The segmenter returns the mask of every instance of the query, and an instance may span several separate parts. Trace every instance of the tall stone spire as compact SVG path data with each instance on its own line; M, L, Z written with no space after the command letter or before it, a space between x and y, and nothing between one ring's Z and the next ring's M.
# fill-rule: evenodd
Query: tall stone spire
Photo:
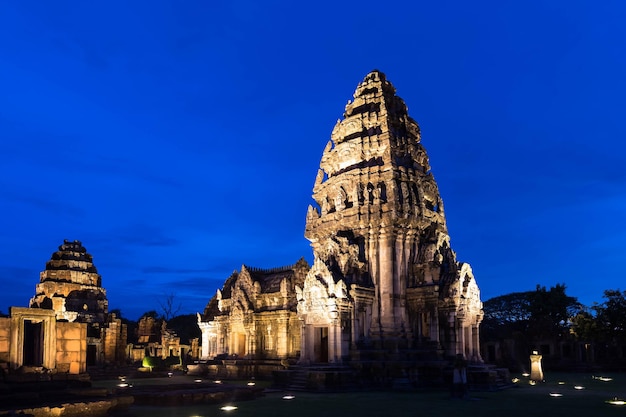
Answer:
M374 69L357 87L353 99L346 105L343 119L337 122L323 153L313 192L317 207L310 206L307 213L305 235L311 242L316 259L303 288L299 308L303 317L314 326L321 326L324 313L337 317L351 324L351 350L364 343L373 342L409 349L423 342L434 342L450 354L462 353L473 358L478 358L478 324L482 317L479 293L469 265L459 263L450 247L442 200L430 168L427 154L421 143L419 126L408 114L407 107L383 73ZM336 339L337 357L346 355L346 351ZM333 305L321 312L319 305ZM345 287L345 294L336 289Z

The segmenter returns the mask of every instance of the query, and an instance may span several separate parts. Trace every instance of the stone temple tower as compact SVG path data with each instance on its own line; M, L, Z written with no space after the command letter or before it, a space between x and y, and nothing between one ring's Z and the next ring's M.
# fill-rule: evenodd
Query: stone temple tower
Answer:
M301 358L303 363L340 362L371 357L371 352L386 352L387 357L410 359L426 355L430 357L449 357L460 354L479 363L478 326L483 317L478 288L469 265L457 262L455 253L451 250L442 200L430 168L427 154L421 142L419 125L407 114L407 107L383 73L374 70L357 86L353 100L346 105L343 120L338 121L324 150L313 191L316 206L310 206L307 213L305 237L311 242L315 259L302 288L297 287L298 313L303 324Z
M101 283L101 277L93 263L92 255L88 253L80 241L66 241L52 254L51 258L46 264L45 270L40 273L40 282L36 287L36 295L31 299L30 306L54 310L58 319L90 323L103 323L107 320L108 304L106 292Z

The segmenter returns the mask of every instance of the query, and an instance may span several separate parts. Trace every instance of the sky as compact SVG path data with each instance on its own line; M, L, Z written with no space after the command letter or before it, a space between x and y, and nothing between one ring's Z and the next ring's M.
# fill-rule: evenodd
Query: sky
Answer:
M27 306L46 262L65 239L82 241L102 277L111 309L119 307L126 318L136 319L173 293L185 314L201 311L227 277L243 265L265 268L291 265L303 257L312 263L312 251L304 235L305 217L322 152L358 83L374 68L384 72L408 105L410 115L421 125L422 139L445 205L450 241L459 261L471 263L483 301L495 296L564 283L568 293L586 305L601 301L604 289L623 289L626 239L626 3L621 1L393 1L295 2L235 0L64 2L7 0L0 3L0 251L0 311L7 313L9 306Z

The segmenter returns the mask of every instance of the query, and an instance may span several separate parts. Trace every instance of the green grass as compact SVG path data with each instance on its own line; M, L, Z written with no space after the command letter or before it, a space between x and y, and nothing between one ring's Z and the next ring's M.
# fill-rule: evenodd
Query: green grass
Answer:
M128 414L139 417L191 416L224 416L229 415L239 417L257 416L280 417L323 417L346 416L371 417L435 417L479 417L582 416L596 417L607 416L626 416L626 406L620 407L605 403L613 397L626 398L626 375L613 375L614 381L604 382L594 379L591 375L573 374L546 375L546 382L532 386L523 377L516 387L498 392L471 392L468 399L452 399L448 392L440 391L416 392L370 392L323 394L296 393L293 400L282 400L284 393L274 392L256 400L236 403L237 410L227 412L220 409L221 405L193 406L170 408L144 407L133 407ZM551 392L558 392L564 395L558 398L549 396ZM575 385L585 386L584 390L573 389Z

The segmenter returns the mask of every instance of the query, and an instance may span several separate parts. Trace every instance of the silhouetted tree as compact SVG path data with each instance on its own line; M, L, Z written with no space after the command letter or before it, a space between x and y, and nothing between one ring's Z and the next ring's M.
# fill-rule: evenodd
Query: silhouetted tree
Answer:
M507 294L489 299L483 303L484 318L481 327L481 334L488 338L506 338L511 337L514 332L526 332L531 314L530 309L531 291L527 292L518 292Z
M530 336L536 340L558 337L560 338L568 335L571 324L571 318L575 316L583 310L583 306L579 303L576 297L571 297L566 294L566 288L565 284L558 284L548 290L544 287L537 285L536 291L531 294L529 307L530 315L528 332Z
M626 343L626 291L622 292L619 290L605 290L603 297L605 301L592 307L596 314L596 320L598 329L599 337L603 342L612 343Z
M164 320L168 321L175 316L176 316L182 307L182 303L176 301L176 297L174 293L171 293L164 296L164 298L158 301L161 309L162 314L161 316Z
M571 319L582 311L583 307L575 297L567 296L565 284L558 284L548 290L544 287L538 285L535 291L519 292L507 294L490 299L483 303L484 318L480 328L483 341L490 340L514 340L515 347L514 358L509 358L513 363L527 358L528 352L532 346L545 340L555 340L567 337L570 333Z

